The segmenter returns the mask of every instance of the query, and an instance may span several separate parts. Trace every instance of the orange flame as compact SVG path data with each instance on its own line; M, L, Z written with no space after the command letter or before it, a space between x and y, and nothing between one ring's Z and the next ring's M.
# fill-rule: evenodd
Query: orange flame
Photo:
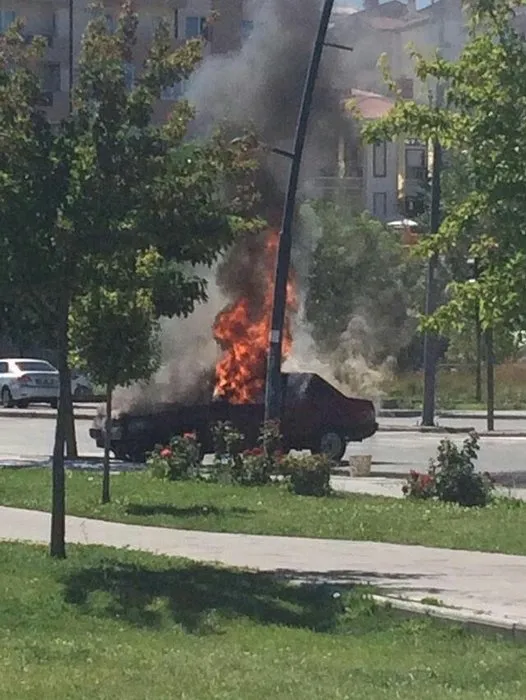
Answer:
M279 241L279 232L272 232L267 239L264 252L265 260L264 268L265 272L263 301L257 309L248 297L241 297L219 314L215 322L213 331L214 337L222 349L223 354L216 366L216 377L215 396L224 398L235 404L240 404L256 402L261 396L264 389L273 300L275 263ZM287 287L287 312L284 331L282 351L283 360L287 357L292 347L292 337L290 319L290 314L297 309L297 303L294 276L290 275Z

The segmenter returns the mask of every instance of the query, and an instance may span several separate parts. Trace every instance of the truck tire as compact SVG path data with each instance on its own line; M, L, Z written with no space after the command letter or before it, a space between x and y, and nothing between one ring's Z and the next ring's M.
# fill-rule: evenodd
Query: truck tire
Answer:
M336 429L328 428L320 435L314 450L311 451L315 454L320 454L325 455L335 462L341 462L346 450L347 444L344 436Z

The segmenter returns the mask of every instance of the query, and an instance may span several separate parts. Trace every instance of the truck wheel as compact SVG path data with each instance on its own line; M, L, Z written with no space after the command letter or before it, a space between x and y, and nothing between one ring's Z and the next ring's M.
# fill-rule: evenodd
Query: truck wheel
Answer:
M337 430L331 429L327 429L320 437L317 445L313 452L318 454L322 454L328 457L335 462L340 462L345 454L346 446L346 440Z

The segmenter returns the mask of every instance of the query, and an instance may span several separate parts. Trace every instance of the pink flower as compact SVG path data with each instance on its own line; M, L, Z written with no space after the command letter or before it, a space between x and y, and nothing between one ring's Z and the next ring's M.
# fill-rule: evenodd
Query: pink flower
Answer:
M163 458L167 459L172 457L173 454L171 449L169 447L165 447L167 448L162 449L160 453L160 457Z

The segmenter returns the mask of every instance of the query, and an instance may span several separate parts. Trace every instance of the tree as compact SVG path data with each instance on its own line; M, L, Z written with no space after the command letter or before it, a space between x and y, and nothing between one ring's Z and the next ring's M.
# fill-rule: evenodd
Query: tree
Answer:
M373 364L379 364L409 344L416 326L416 308L422 294L423 266L413 260L394 232L386 229L383 224L366 214L355 215L348 208L329 202L320 202L314 204L322 230L322 235L316 249L310 273L306 310L307 320L312 324L314 337L323 352L334 352L353 317L362 317L368 325L368 347L362 350Z
M112 416L112 398L115 387L127 385L135 381L147 379L158 369L160 358L160 348L158 340L158 325L153 297L154 279L158 270L159 256L148 252L137 257L134 274L130 277L119 267L106 275L107 283L113 283L113 288L96 286L74 300L70 320L71 352L75 365L88 371L97 383L106 387L106 418L102 496L102 504L110 502L110 459Z
M421 80L442 84L445 88L445 105L439 109L398 98L392 112L383 119L364 128L367 140L390 139L402 133L428 140L437 137L451 154L462 161L464 176L454 207L449 210L436 236L429 238L422 246L423 255L445 254L457 248L478 260L480 273L475 281L465 276L450 283L446 301L425 324L437 330L464 329L467 320L478 313L483 328L523 330L526 320L526 130L526 45L520 32L514 28L514 11L524 0L472 0L469 40L457 61L451 62L438 56L430 61L415 53L416 73Z
M31 295L43 315L50 318L56 334L60 392L53 457L53 481L51 554L65 557L64 533L65 513L64 445L68 416L72 416L69 364L69 322L72 305L97 283L111 292L111 284L105 284L111 265L120 265L150 248L160 257L159 278L171 294L154 296L166 315L186 313L206 296L206 282L193 273L193 265L210 264L227 247L238 232L259 226L246 215L253 199L248 180L255 165L248 139L241 138L229 143L222 134L200 143L187 141L186 133L194 112L185 100L180 100L164 125L153 123L153 108L163 89L188 77L200 57L201 40L190 41L174 51L167 26L160 24L136 85L129 84L127 66L132 60L138 21L129 1L124 3L117 29L111 34L102 15L90 22L83 41L72 116L52 130L39 106L39 80L30 67L40 44L28 45L17 26L0 40L0 220L1 242L14 284Z

